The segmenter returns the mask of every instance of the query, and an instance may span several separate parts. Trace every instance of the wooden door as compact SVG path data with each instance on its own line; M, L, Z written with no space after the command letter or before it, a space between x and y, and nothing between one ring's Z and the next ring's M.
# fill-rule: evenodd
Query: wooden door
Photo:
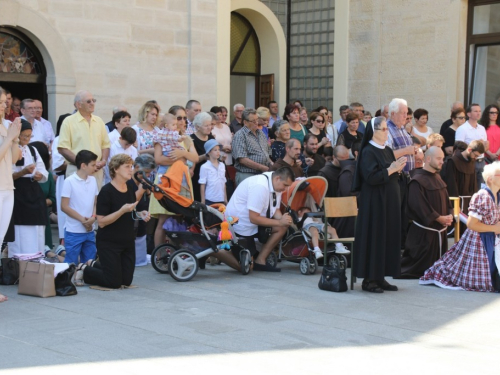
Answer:
M262 75L256 80L258 85L256 92L257 93L256 102L257 106L267 107L269 101L274 101L274 74L268 74L266 75Z

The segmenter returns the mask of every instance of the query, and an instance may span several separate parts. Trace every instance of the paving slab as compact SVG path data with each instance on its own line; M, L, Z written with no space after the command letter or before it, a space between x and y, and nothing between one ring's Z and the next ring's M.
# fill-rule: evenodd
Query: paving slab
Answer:
M500 310L499 294L444 290L431 286L419 286L417 280L394 280L400 291L372 294L361 291L359 281L354 290L343 293L331 293L318 290L319 275L301 275L296 264L281 261L282 272L274 274L253 272L245 277L223 265L210 266L200 271L193 280L183 283L176 282L168 275L156 273L151 266L137 268L134 277L135 290L100 291L84 287L78 289L78 295L69 297L40 298L18 295L16 286L0 286L0 293L7 295L10 301L0 304L0 374L40 374L97 373L145 374L149 371L181 372L191 374L203 371L222 374L330 374L342 371L394 374L428 372L497 374L496 361L500 347L500 325L496 324Z

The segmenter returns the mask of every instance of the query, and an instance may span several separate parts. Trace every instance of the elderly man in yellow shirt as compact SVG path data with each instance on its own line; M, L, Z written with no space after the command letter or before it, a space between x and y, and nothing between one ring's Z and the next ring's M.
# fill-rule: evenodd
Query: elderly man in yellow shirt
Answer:
M93 115L96 100L90 92L86 91L80 91L75 94L74 104L77 110L74 114L67 117L64 121L61 127L60 132L58 148L59 153L71 164L67 166L66 177L76 172L75 159L77 153L82 150L90 150L98 156L97 169L94 175L97 181L99 189L102 187L103 179L103 168L106 164L109 155L110 143L104 122L100 117Z

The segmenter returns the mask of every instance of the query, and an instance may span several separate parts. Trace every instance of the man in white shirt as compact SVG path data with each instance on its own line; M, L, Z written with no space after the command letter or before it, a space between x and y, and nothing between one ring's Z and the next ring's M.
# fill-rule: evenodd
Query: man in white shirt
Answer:
M225 212L226 216L238 217L239 221L232 227L238 236L245 239L247 248L255 258L256 252L255 240L258 234L259 226L272 228L272 233L265 243L255 259L253 271L281 272L279 268L266 265L266 260L268 256L284 235L292 222L290 215L280 213L281 194L295 180L293 171L288 167L284 167L272 172L266 172L260 175L251 176L240 183L230 199ZM269 218L267 214L269 209Z
M53 141L54 141L55 137L54 131L51 123L47 120L42 117L43 110L43 106L41 101L37 100L34 100L35 106L35 119L41 123L42 123L48 144L49 150L51 150L51 146Z
M45 143L48 147L50 142L46 135L44 128L44 125L35 118L36 114L36 105L35 100L31 99L24 99L21 103L21 107L22 119L27 120L31 124L32 128L32 137L29 143L39 141Z
M489 143L487 140L487 136L485 128L477 122L481 119L481 109L480 105L474 103L469 106L466 111L467 111L468 120L456 130L455 141L461 141L469 144L475 140L479 140L483 142L486 150L489 150ZM476 159L476 167L478 186L479 188L484 181L482 177L482 173L485 164L484 157L484 153Z

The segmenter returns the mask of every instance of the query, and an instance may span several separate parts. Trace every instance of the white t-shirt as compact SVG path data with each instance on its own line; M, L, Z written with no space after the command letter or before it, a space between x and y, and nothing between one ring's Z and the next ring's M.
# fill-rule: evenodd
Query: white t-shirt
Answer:
M260 216L266 217L268 207L271 205L270 216L272 218L279 207L281 202L281 192L275 192L272 183L272 172L266 172L263 174L249 177L239 184L227 206L226 211L226 216L234 216L240 219L234 226L234 230L240 235L247 236L255 235L258 231L258 226L250 222L249 215L249 210L260 213ZM276 200L273 200L273 192L275 195Z
M45 137L46 135L47 144L49 144L54 141L55 136L53 128L51 123L47 120L41 117L40 120L44 127Z
M98 187L95 177L89 175L85 181L75 173L65 179L61 196L69 199L69 207L85 217L90 218L93 213L95 198L98 194ZM81 222L67 215L66 220L65 228L68 232L75 233L87 233L87 231Z
M110 144L112 144L117 140L120 138L120 134L117 129L114 129L113 131L108 134L109 140L110 140Z
M479 124L474 128L467 120L462 126L458 127L455 134L455 141L460 141L464 142L468 144L475 140L480 140L487 141L487 136L485 128Z
M35 119L32 125L32 138L30 139L30 143L38 141L42 142L48 145L50 142L45 132L45 128L43 124L39 121ZM23 116L20 118L25 120L27 119Z
M62 166L66 160L58 151L58 147L59 137L58 135L54 140L52 144L52 167L54 170Z
M474 127L467 121L461 126L457 128L455 135L455 141L460 141L464 142L468 145L475 140L480 140L487 141L487 134L485 129L483 125L478 124ZM478 158L483 158L485 154L481 154Z
M426 139L433 133L434 133L432 128L428 126L427 127L427 131L425 132L420 132L415 125L413 128L413 132L419 136L420 136ZM425 144L421 146L422 151L425 151L427 147L426 146Z
M224 194L226 181L225 172L225 166L223 162L219 162L218 169L212 164L210 160L208 160L201 166L200 171L199 184L205 184L205 199L214 202L224 202Z
M130 156L134 160L138 157L138 152L136 148L132 145L126 149L122 147L118 139L111 144L108 160L106 165L104 169L104 184L109 183L111 180L109 172L109 168L108 166L110 161L112 157L118 154L125 154Z

